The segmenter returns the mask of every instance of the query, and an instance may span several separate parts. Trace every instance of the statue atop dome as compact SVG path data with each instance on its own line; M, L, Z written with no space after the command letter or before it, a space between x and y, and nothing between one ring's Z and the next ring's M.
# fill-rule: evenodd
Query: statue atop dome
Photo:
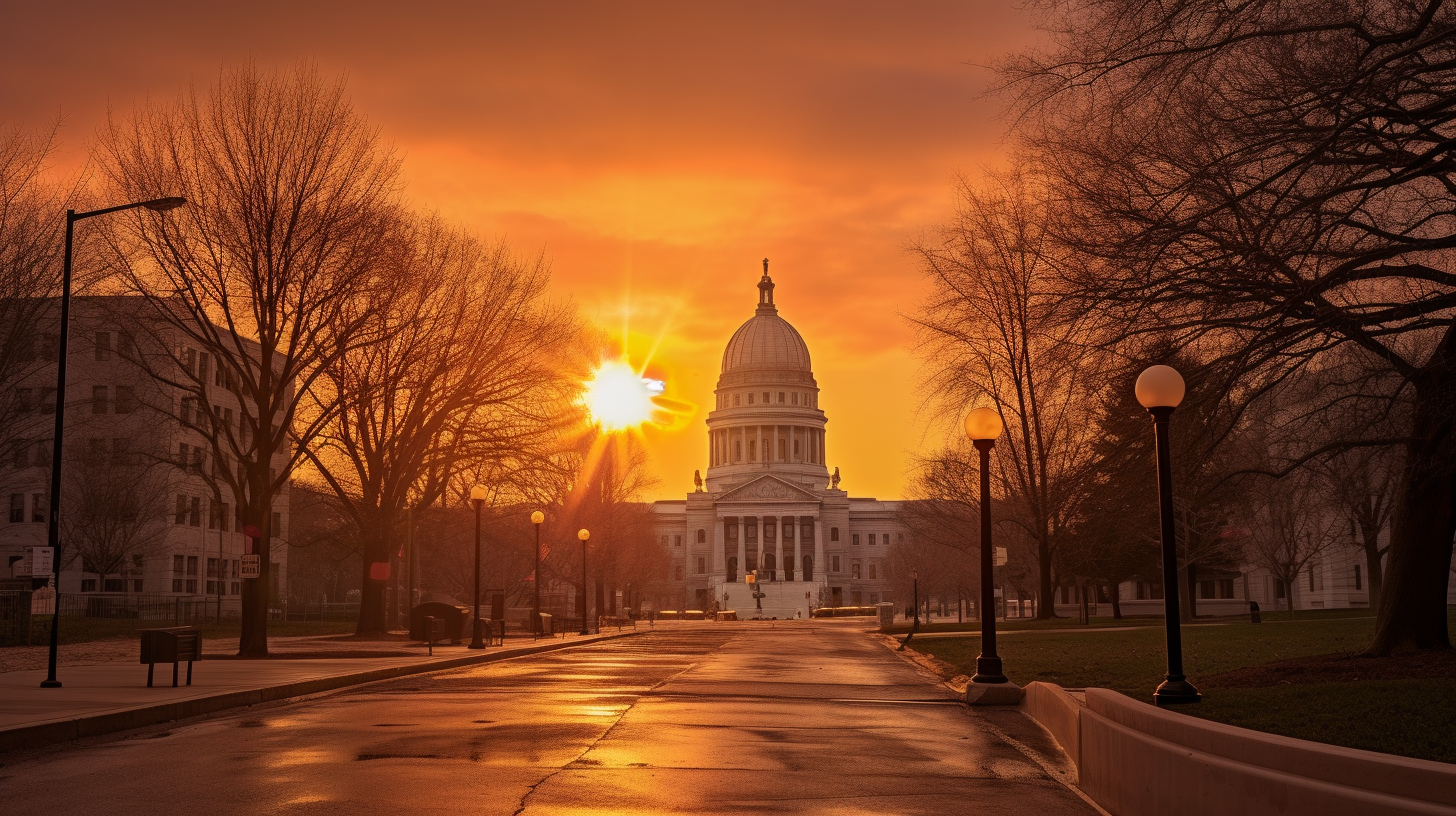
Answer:
M775 285L771 279L768 272L769 258L764 258L763 263L763 275L758 285L760 292L760 298L756 312L758 314L777 314L773 299L773 292Z

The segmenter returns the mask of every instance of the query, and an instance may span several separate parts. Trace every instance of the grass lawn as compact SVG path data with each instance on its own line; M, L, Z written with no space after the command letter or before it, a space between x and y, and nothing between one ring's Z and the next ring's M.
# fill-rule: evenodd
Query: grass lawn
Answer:
M1314 612L1298 614L1293 622L1235 623L1219 626L1183 627L1185 671L1205 695L1205 702L1179 711L1232 724L1300 738L1444 761L1456 761L1456 680L1449 678L1393 679L1277 686L1264 688L1221 688L1210 679L1223 673L1297 658L1359 651L1367 645L1374 631L1373 618ZM1040 680L1071 688L1094 686L1112 689L1147 702L1166 669L1165 633L1159 628L1122 631L1073 633L1024 631L997 640L1007 676L1019 684ZM979 637L914 640L913 647L972 674L980 646Z

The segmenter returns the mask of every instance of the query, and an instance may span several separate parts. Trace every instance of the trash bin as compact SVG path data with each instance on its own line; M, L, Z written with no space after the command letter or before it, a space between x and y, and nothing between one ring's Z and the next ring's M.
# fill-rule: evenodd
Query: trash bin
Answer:
M1261 611L1258 603L1254 601L1249 602L1251 621L1253 624L1261 624Z
M458 644L464 632L464 626L469 609L439 602L428 602L417 605L410 610L410 639L423 642L428 639L429 635L425 619L430 616L442 621L444 636L453 644Z

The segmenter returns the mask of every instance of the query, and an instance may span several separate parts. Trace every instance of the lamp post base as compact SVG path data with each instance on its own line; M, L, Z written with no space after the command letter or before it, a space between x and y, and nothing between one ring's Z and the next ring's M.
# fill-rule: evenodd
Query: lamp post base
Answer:
M40 687L45 688L62 688L62 683L58 680L47 679L40 682Z
M1003 672L1001 659L997 657L978 656L976 664L976 674L972 679L972 683L985 684L998 684L1007 683L1008 679Z
M473 635L471 643L466 647L469 649L484 649L485 645L482 638L482 622L478 619L474 621L473 630Z
M1201 702L1201 696L1197 689L1182 676L1168 675L1165 680L1155 691L1153 697L1155 704L1159 706L1175 705Z

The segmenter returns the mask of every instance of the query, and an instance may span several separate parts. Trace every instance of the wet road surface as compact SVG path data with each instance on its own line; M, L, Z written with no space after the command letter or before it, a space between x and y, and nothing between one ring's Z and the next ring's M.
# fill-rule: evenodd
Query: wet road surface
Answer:
M1045 733L1013 711L971 710L949 698L952 693L863 633L862 622L802 622L664 626L649 634L475 667L384 682L290 704L247 709L212 719L144 730L125 738L0 758L0 810L6 813L211 814L648 814L652 813L945 814L984 811L1007 815L1095 813L1030 757L1048 749Z

